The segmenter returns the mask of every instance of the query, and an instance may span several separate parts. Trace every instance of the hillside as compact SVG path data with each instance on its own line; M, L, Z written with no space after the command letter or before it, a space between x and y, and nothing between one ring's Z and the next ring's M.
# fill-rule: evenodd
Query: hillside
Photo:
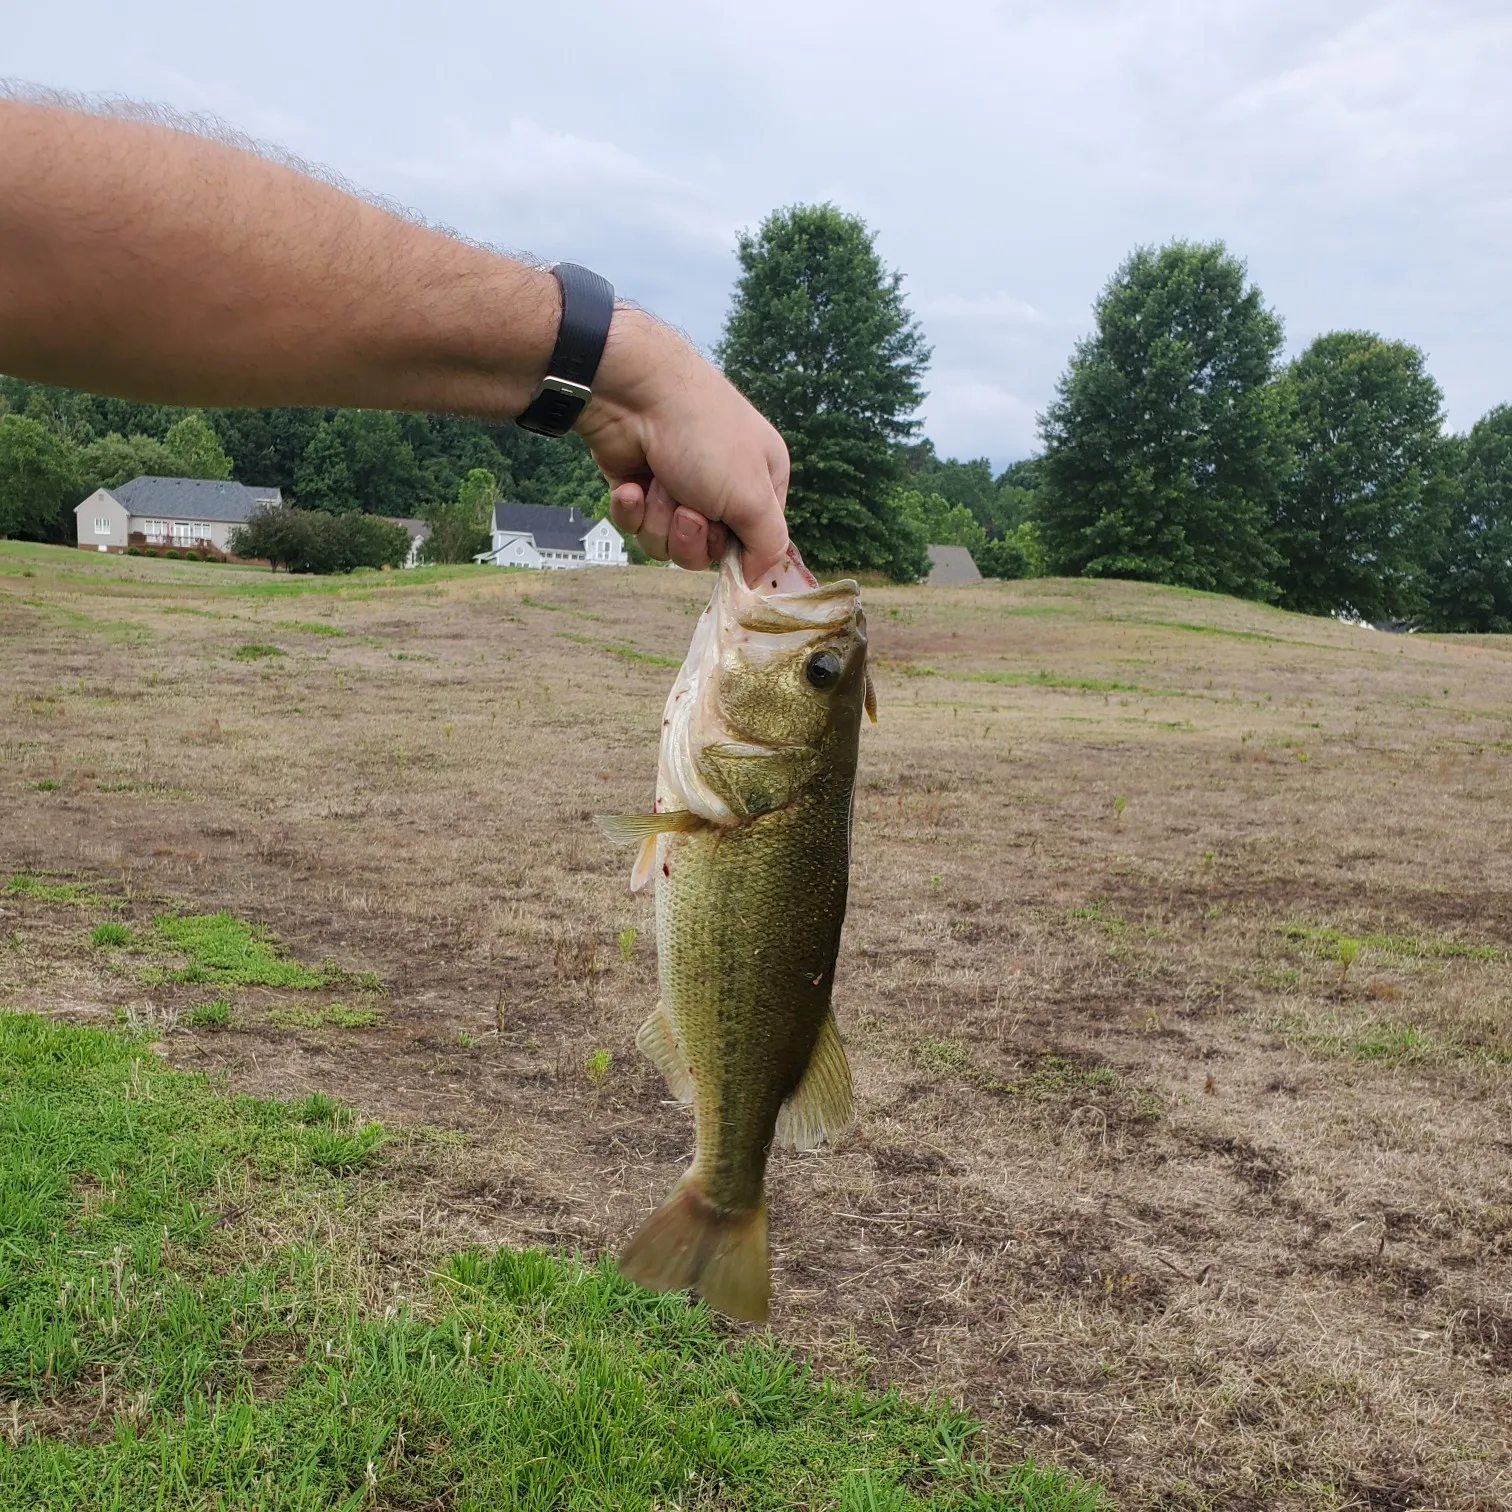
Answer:
M1512 639L1393 636L1217 597L1135 584L1044 581L866 590L881 721L863 734L852 902L836 1002L858 1081L861 1122L836 1150L774 1160L775 1335L845 1378L948 1394L987 1423L995 1455L1087 1471L1129 1508L1505 1507L1512 1499L1512 732ZM662 699L710 580L660 569L527 575L468 568L311 580L0 543L0 880L9 945L0 953L0 1004L99 1023L120 1012L162 1028L166 1058L264 1096L326 1093L387 1124L452 1131L455 1143L406 1172L408 1213L451 1240L604 1249L619 1244L682 1168L690 1128L632 1042L655 992L650 905L627 892L627 863L590 821L649 804ZM256 920L303 962L338 961L352 980L310 998L276 982L175 980L174 961L90 945L89 928L107 916L147 939L168 910ZM224 999L226 1023L188 1023L207 998Z

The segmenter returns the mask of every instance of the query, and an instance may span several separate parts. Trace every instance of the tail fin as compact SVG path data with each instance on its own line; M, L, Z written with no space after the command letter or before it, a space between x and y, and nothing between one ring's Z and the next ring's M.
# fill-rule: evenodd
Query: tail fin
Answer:
M770 1289L767 1213L764 1195L755 1208L722 1215L709 1200L700 1183L689 1172L629 1242L617 1261L622 1275L656 1291L695 1287L713 1309L738 1319L761 1322L769 1317Z

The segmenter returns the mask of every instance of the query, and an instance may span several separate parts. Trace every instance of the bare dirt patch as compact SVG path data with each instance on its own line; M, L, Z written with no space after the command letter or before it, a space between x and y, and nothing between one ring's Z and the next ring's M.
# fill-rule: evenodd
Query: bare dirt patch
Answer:
M883 718L863 746L852 912L837 994L863 1115L839 1148L773 1162L777 1334L835 1370L963 1397L1008 1447L1098 1474L1127 1508L1502 1508L1512 1503L1512 776L1512 653L1492 643L1385 636L1221 600L1130 585L1049 583L868 591ZM164 1026L165 1053L261 1093L328 1092L373 1117L464 1134L407 1164L407 1227L591 1251L620 1242L682 1169L692 1131L632 1042L655 993L650 914L590 817L646 805L667 668L605 647L680 657L708 583L659 569L533 577L487 572L408 586L400 574L277 594L233 571L39 552L0 561L0 870L88 883L96 902L0 892L0 1003L89 1019L127 1010ZM168 908L229 911L270 926L301 961L379 973L377 1022L280 1028L277 989L232 990L235 1027L189 1027L213 985L144 981L130 952L89 943L103 919L141 930ZM278 624L319 620L347 634L316 637ZM285 656L237 661L246 643L277 644Z

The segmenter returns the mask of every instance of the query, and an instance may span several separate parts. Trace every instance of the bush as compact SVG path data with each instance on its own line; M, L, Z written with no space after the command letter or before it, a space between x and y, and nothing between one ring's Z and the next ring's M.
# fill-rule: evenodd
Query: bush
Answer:
M180 559L181 553L175 549L169 548L161 553L163 557L176 560Z
M384 519L360 513L335 515L283 506L262 509L234 532L230 544L232 555L267 560L274 571L281 566L291 572L325 573L350 572L359 567L401 567L409 551L409 536L403 527Z
M133 545L127 547L125 554L135 556L142 556L141 548Z
M990 578L1015 579L1043 576L1046 570L1043 550L1035 525L1028 522L999 538L987 540L982 547L973 550L974 559L983 575Z

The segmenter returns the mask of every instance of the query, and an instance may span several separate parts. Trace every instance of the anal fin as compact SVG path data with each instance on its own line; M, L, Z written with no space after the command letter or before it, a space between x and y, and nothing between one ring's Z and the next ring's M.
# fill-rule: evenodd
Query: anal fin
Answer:
M808 1066L798 1086L784 1104L778 1115L775 1132L776 1141L800 1150L812 1149L825 1140L834 1140L854 1119L852 1076L832 1010L827 1013L814 1047Z
M691 1103L694 1092L693 1078L685 1057L678 1043L665 1008L659 1004L640 1026L636 1036L636 1046L661 1071L672 1094L680 1102Z

